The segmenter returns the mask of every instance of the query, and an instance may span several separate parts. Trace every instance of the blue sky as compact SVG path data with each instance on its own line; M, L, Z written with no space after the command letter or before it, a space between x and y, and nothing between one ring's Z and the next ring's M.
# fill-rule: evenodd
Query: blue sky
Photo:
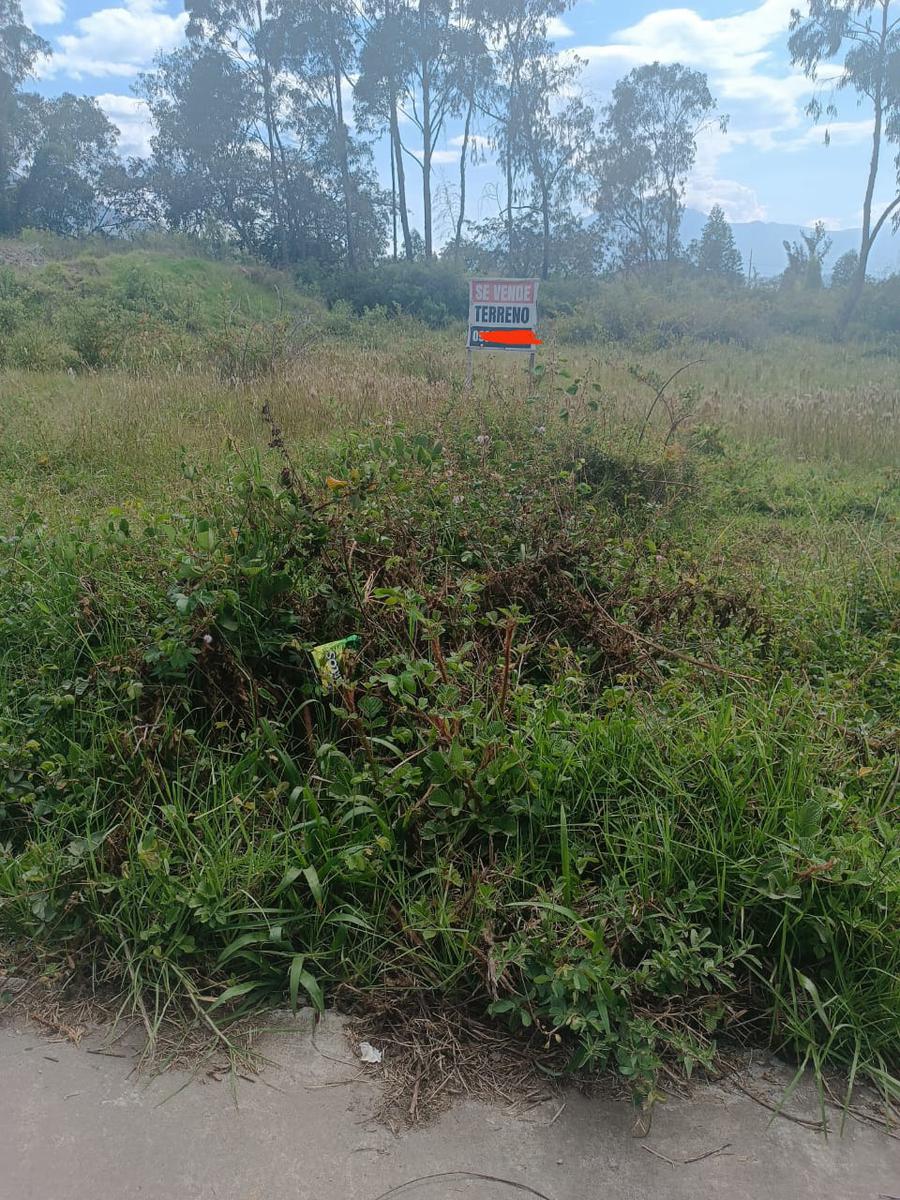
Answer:
M731 221L769 220L808 225L821 218L833 229L857 227L871 132L871 116L846 98L829 147L823 145L823 131L812 126L804 110L813 90L810 82L790 66L786 46L791 9L803 0L696 0L689 8L639 1L623 5L604 0L580 0L552 29L560 53L576 53L587 62L581 79L585 92L598 106L605 102L615 81L640 62L679 61L707 72L721 110L731 117L728 133L708 132L700 144L697 167L688 186L687 203L704 211L721 202ZM121 131L124 153L146 153L148 132L145 116L129 89L137 72L150 66L155 52L170 49L182 39L186 18L178 0L21 0L27 21L53 45L54 57L42 66L38 86L49 95L69 90L94 94ZM498 208L491 192L495 174L487 163L472 176L472 217L489 216ZM438 170L452 188L458 160L458 130L451 125L438 155ZM384 176L389 161L379 146L377 160ZM411 125L406 126L410 149L416 149Z

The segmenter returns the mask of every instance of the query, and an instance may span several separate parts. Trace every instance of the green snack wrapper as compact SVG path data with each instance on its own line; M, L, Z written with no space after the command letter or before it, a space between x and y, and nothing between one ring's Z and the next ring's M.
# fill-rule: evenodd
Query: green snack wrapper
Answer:
M349 682L349 672L352 653L360 647L360 638L356 634L346 638L314 647L311 652L322 686L327 692Z

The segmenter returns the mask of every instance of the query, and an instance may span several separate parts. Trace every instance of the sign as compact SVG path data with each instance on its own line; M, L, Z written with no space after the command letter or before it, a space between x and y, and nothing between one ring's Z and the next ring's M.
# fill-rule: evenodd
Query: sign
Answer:
M467 346L468 350L493 350L516 351L533 354L535 345L541 344L534 334L537 322L537 303L538 281L533 279L472 279L470 285L469 328Z

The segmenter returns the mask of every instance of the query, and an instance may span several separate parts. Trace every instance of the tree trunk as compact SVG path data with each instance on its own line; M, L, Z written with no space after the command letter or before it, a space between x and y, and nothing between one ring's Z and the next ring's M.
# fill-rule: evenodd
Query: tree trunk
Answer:
M274 136L274 119L268 87L264 83L264 103L270 178L272 189L273 213L275 224L275 239L278 259L282 262L286 260L286 250L284 224L284 214Z
M840 341L845 336L848 326L859 303L864 289L868 263L873 242L872 229L872 214L875 190L880 161L880 148L883 126L883 110L879 91L876 101L876 112L872 151L863 211L863 222L858 267L837 320L835 331L836 336Z
M885 55L889 33L888 18L888 6L884 4L880 50L882 80L877 86L873 100L875 115L872 150L863 209L863 223L858 268L836 322L835 335L838 340L842 340L861 298L864 288L869 257L874 239L872 231L872 211L880 163L881 141L883 131L884 113L883 77L886 70Z
M455 235L454 252L454 258L458 259L465 217L466 199L466 179L467 157L471 126L475 105L474 91L469 100L464 128L460 162L460 186L459 209Z
M507 210L506 214L510 276L518 274L518 251L513 213L515 176L514 155L521 152L521 109L520 84L523 61L523 11L520 7L515 23L506 23L505 32L514 47L506 115L506 166Z
M506 178L507 194L507 206L506 215L508 246L508 268L510 276L514 276L516 272L516 265L517 251L515 241L515 232L513 216L513 198L514 180L510 150L507 146Z
M393 137L391 140L391 185L392 207L392 256L394 261L397 261L398 255L397 203L396 163L395 162Z
M0 118L4 122L0 127L0 234L11 233L10 208L10 193L12 185L12 154L9 142L15 114L15 100L11 85L6 84L0 79Z
M420 35L421 41L422 128L423 138L423 197L425 258L429 261L432 257L432 212L431 179L432 164L431 89L430 50L427 46L427 0L419 0Z
M541 185L542 215L543 228L542 235L542 264L541 277L544 281L549 278L551 241L550 226L550 193L542 180Z
M265 55L259 55L259 62L261 79L263 90L264 114L266 129L270 177L273 195L273 213L275 220L275 237L278 259L283 262L287 256L284 225L284 208L278 172L278 163L276 155L276 140L277 136L270 65ZM258 27L258 33L262 31L264 20L261 4L257 1L256 8ZM282 164L284 168L284 157L283 148L279 147L281 150Z
M353 199L350 173L347 129L344 121L342 95L341 89L342 79L341 63L335 46L332 59L336 106L337 137L345 212L345 228L347 247L347 262L352 271L356 266L356 253L353 223Z
M413 259L413 251L406 197L405 172L403 161L403 152L399 130L396 94L391 94L390 126L392 150L396 170L397 182L397 190L404 244L405 257L409 260Z

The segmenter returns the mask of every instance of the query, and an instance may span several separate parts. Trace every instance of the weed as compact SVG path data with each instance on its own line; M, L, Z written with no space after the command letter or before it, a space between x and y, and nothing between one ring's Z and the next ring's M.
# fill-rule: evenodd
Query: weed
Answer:
M178 1004L210 1028L274 1001L321 1006L337 995L401 1006L419 999L503 1023L571 1069L615 1069L648 1104L663 1067L690 1072L710 1065L721 1037L760 1039L825 1073L840 1067L896 1096L900 961L898 942L896 477L877 465L891 440L882 421L897 393L878 364L849 397L869 413L861 424L835 402L856 366L827 357L799 367L782 342L768 382L740 347L710 347L695 372L702 394L660 401L640 440L649 399L623 359L549 351L536 380L487 362L470 397L442 334L420 349L400 322L393 346L372 348L380 318L343 315L346 339L324 331L296 380L281 342L228 339L226 373L138 356L129 370L111 369L98 324L95 374L6 371L0 412L0 930L91 966L95 978L115 983L152 1030ZM117 332L152 302L177 347L215 336L230 301L193 293L197 271L223 282L233 267L178 258L149 284L119 255L31 269L74 274ZM349 684L323 694L309 651L354 633L361 641ZM659 387L687 358L659 350L640 374ZM819 370L815 405L794 403Z

